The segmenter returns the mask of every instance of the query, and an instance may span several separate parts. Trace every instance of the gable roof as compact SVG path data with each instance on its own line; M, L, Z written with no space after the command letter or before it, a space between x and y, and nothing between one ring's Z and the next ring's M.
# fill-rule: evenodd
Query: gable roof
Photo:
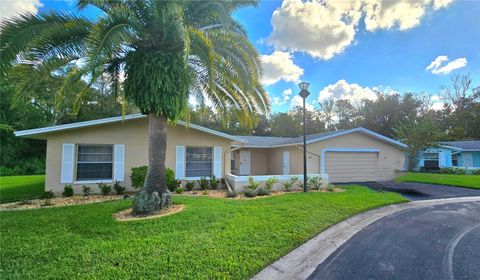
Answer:
M26 130L16 131L15 136L25 137L30 138L41 138L37 136L45 134L61 131L101 125L120 122L124 121L147 118L147 116L139 113L137 114L126 115L125 117L120 116L80 122L46 127L39 128ZM181 121L177 121L177 124L197 130L235 141L242 141L234 136L221 132L207 128L197 125L188 123Z
M303 137L280 137L258 136L234 136L221 132L194 124L190 124L182 121L177 121L177 124L214 135L234 141L244 143L243 147L258 148L276 147L298 145L303 143ZM89 127L138 119L143 119L148 116L139 113L130 115L106 118L95 120L39 128L26 130L16 131L15 136L31 138L37 138L42 139L45 134L81 128L85 127ZM346 130L333 131L307 135L307 144L313 143L348 134L356 132L364 134L382 141L405 149L407 145L393 139L384 136L367 129L360 127Z
M444 142L439 142L439 145L443 147L464 151L480 151L480 141L442 141Z
M313 143L348 134L358 132L372 137L384 142L398 146L402 148L406 148L408 146L399 141L389 138L362 127L358 127L360 128L356 128L345 130L333 131L321 133L307 135L307 144ZM241 136L237 135L236 137L242 139L245 144L244 147L257 148L277 147L303 144L303 137L293 137L289 138L285 137L254 136Z

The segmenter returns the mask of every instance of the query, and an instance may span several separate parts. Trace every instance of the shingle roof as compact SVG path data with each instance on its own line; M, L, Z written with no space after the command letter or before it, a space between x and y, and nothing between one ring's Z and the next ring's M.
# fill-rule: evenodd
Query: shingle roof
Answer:
M446 141L444 142L438 142L442 145L451 147L464 150L480 150L480 141Z
M243 140L246 146L265 147L279 145L287 145L291 144L302 143L304 137L282 137L260 136L245 136L235 135L235 137ZM309 141L317 139L340 132L341 130L337 131L332 131L321 133L307 135L307 141Z

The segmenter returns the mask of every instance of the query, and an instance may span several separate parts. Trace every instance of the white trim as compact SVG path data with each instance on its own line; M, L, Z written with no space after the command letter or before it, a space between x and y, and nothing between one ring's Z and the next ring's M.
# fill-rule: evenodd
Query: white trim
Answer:
M220 146L217 146L213 147L213 175L218 178L222 177L222 166L223 168L222 159L222 149Z
M476 152L480 151L480 149L464 149L456 147L445 145L439 145L437 146L445 148L450 149L461 152Z
M234 182L248 182L248 177L252 177L257 181L265 181L269 179L270 178L276 178L279 180L288 180L293 177L297 177L300 179L298 180L303 180L303 174L282 175L261 175L243 176L239 176L231 174L227 174L227 178L233 181ZM323 179L328 179L328 174L307 174L307 177L320 177Z
M109 179L105 179L107 180L86 180L74 181L73 184L90 184L107 183L113 183L113 180Z
M325 153L328 152L343 152L347 153L351 152L360 153L379 153L380 151L379 149L361 148L326 148L321 150L321 173L325 175Z
M100 125L130 120L141 119L148 117L139 113L135 114L127 115L124 117L121 116L88 121L46 127L27 130L15 131L13 135L23 137L66 130ZM176 123L188 128L191 127L191 128L221 137L236 141L243 142L243 140L225 133L220 132L194 124L190 124L183 121L178 121Z
M282 162L282 174L285 175L289 175L290 173L290 156L289 151L283 151Z
M74 172L76 163L75 162L75 157L76 149L75 144L71 143L63 143L62 146L61 162L60 179L60 183L65 184L71 184L74 180Z
M124 182L125 180L125 145L123 144L115 144L113 148L114 159L113 166L114 164L113 169L114 173L113 176L114 180L120 182Z
M178 179L182 179L185 177L186 173L186 147L184 146L176 146L175 159L175 178Z

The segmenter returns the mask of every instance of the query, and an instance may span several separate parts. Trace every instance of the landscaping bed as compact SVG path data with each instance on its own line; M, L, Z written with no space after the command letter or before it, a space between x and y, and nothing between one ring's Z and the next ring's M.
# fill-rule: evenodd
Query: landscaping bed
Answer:
M406 174L398 177L394 180L397 182L409 182L428 183L433 184L453 186L469 188L480 189L480 175L465 175L447 174L425 173L418 173L410 172Z
M131 200L122 200L66 207L19 211L0 211L0 269L3 279L46 279L50 278L67 279L77 278L100 279L124 279L128 278L167 279L248 279L263 268L325 229L355 214L383 205L407 201L402 196L392 193L380 193L361 186L342 186L347 191L336 193L310 192L306 193L298 192L252 200L218 199L200 196L193 197L182 195L174 197L174 203L186 205L183 211L157 219L125 222L117 222L111 215L131 207Z

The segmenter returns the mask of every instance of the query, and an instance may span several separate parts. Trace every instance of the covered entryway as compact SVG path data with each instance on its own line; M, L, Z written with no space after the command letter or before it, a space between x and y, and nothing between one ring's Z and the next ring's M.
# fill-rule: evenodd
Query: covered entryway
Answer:
M324 173L328 174L331 183L359 182L376 181L389 178L388 167L380 165L379 155L379 151L372 149L357 149L359 150L351 149L334 149L330 150L325 150L323 154L323 159Z

